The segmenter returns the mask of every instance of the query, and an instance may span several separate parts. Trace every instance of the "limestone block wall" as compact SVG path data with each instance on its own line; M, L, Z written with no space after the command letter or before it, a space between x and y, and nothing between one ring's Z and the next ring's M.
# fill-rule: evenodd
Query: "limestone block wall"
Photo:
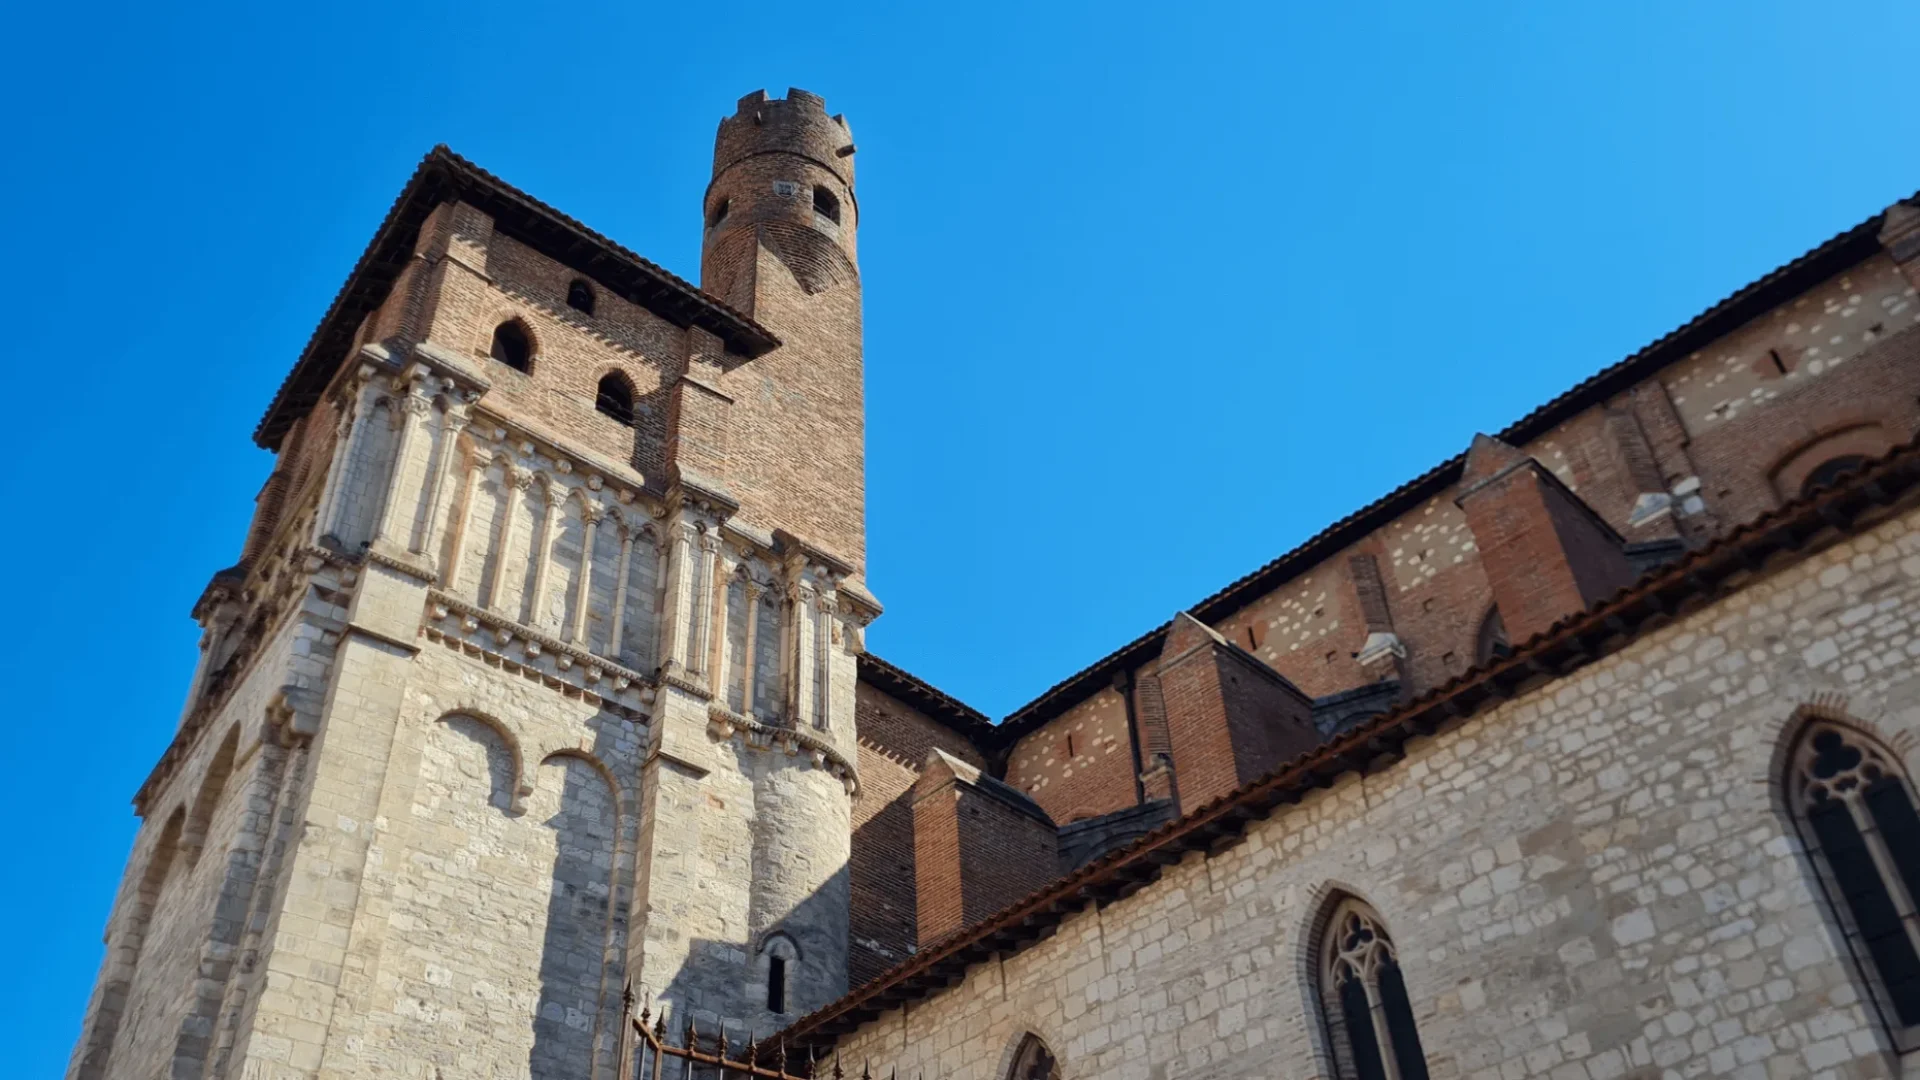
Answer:
M287 686L300 687L323 678L329 644L324 626L303 609L280 626L210 715L199 722L200 735L163 783L147 795L147 808L105 934L106 956L68 1076L85 1078L166 1073L178 1067L198 1073L221 1046L220 1021L237 950L243 946L248 912L268 853L286 759L269 728L269 702Z
M1038 1032L1060 1056L1061 1076L1329 1077L1325 1030L1311 1001L1316 921L1342 892L1373 904L1397 947L1433 1077L1605 1078L1680 1075L1866 1077L1899 1075L1899 1065L1775 789L1784 746L1809 702L1841 712L1903 754L1909 775L1920 772L1920 625L1920 513L1908 513L1770 576L1589 666L1436 735L1388 770L1346 780L1251 827L1244 840L1210 856L1194 854L1133 896L1071 917L1055 936L975 969L950 990L879 1018L842 1042L842 1055L932 1076L999 1078L1023 1033Z

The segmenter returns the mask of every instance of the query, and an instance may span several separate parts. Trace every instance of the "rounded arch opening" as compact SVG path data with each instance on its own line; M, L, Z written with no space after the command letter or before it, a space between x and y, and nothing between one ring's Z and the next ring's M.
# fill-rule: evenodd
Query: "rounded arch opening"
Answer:
M518 318L500 323L493 332L489 355L494 360L523 373L530 373L534 356L533 338L529 330Z
M631 383L623 373L612 371L602 376L597 385L595 403L596 411L626 426L633 426L635 418L634 391Z
M1492 605L1484 616L1476 633L1475 656L1475 666L1482 665L1511 656L1512 649L1500 610L1497 605Z
M568 285L567 300L568 306L588 315L593 315L595 306L595 297L592 287L583 279L576 278Z
M791 1004L791 980L801 961L801 953L795 941L782 931L773 931L762 941L759 953L766 1009L770 1012L783 1015L789 1012Z

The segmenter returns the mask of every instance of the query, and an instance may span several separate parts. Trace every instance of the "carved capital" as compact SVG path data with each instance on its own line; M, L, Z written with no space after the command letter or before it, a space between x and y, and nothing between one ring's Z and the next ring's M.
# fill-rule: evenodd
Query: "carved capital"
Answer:
M509 465L507 471L508 482L514 487L525 493L533 486L534 473L529 469L516 465Z
M581 516L584 522L591 525L599 523L602 519L609 516L607 509L604 505L596 501L588 499L583 499L581 505Z

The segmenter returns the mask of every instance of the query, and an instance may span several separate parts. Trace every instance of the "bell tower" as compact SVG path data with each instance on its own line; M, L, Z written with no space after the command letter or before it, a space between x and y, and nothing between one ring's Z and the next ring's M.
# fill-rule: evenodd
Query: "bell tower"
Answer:
M740 99L734 114L721 120L716 137L713 176L703 202L702 290L750 316L781 339L780 347L749 361L723 356L715 377L729 400L724 474L727 487L740 501L739 520L752 528L785 530L849 565L856 578L864 573L864 440L861 285L855 254L859 206L854 188L854 143L844 116L830 115L821 96L792 88L782 100L759 90Z

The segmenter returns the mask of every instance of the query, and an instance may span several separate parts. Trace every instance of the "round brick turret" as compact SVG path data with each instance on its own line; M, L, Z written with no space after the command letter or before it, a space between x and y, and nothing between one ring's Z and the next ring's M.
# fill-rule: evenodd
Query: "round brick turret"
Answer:
M855 275L857 206L853 190L853 141L844 116L828 116L823 97L795 88L782 100L759 90L740 99L735 115L722 119L716 138L713 179L705 195L702 288L751 311L752 297L740 289L741 273L758 240L777 250L810 292L824 290Z

